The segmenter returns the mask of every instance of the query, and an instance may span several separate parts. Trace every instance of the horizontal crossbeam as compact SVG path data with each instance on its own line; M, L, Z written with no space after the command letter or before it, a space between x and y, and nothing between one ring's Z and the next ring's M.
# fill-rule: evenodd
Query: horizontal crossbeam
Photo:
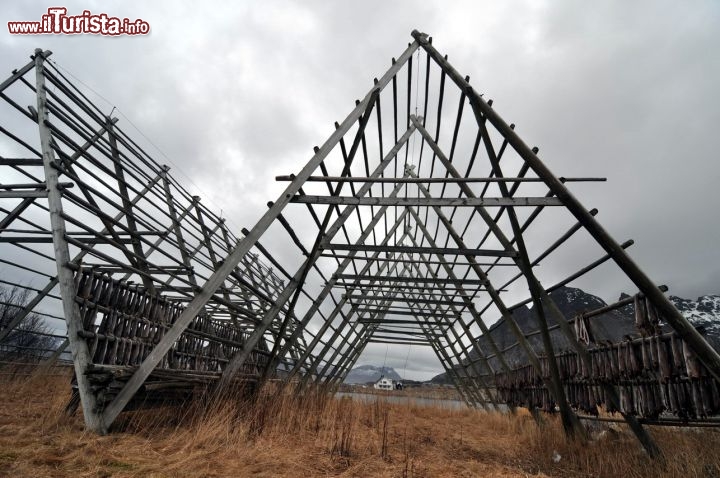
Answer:
M359 308L355 310L360 313L368 313L387 314L392 315L415 316L431 317L452 318L457 318L459 314L448 313L444 313L424 312L420 311L418 312L405 310L395 309L368 308Z
M443 287L431 285L410 285L388 284L371 284L367 285L363 285L362 287L369 290L378 289L384 290L391 289L396 289L400 291L410 290L431 291L444 291L448 293L454 293L460 289L449 284ZM350 282L339 282L334 285L334 287L355 289L357 285ZM474 292L488 290L483 288L478 288L470 287L468 288L461 288L467 292ZM497 291L506 291L506 289L501 289Z
M482 285L486 284L486 281L477 279L460 279L456 280L448 278L417 277L395 276L371 275L339 274L335 276L339 279L348 280L371 281L383 280L395 282L410 283L460 283L466 285Z
M560 199L553 197L526 197L498 198L494 197L486 198L469 198L465 197L457 198L400 197L373 197L367 196L361 197L343 196L296 195L291 198L289 202L307 204L347 205L360 206L407 206L430 207L436 206L441 207L514 207L529 206L533 207L542 206L562 206Z
M516 253L513 251L482 249L450 248L409 246L372 245L360 244L362 245L352 244L339 244L333 243L325 246L326 249L336 250L353 251L385 252L392 253L417 254L433 254L454 255L477 256L500 257L515 257Z
M42 158L0 158L0 166L37 166L42 167L43 165Z
M435 326L447 326L452 325L448 322L434 320L430 320L422 322L415 320L389 319L382 318L384 319L361 319L357 320L357 323L364 324L375 324L396 325L394 324L403 325L401 324L410 325Z
M21 190L19 191L0 191L0 198L44 198L48 196L48 192L43 190L35 191L25 191Z
M430 347L431 345L429 343L425 342L402 341L396 340L389 340L373 339L369 339L368 343L390 344L397 345L403 345L422 346L426 346Z
M53 238L49 236L48 237L36 236L9 236L5 237L0 237L0 243L53 243ZM129 244L133 241L128 238L120 238L114 239L98 237L72 237L73 240L78 241L84 244L109 244L113 242L123 244Z
M427 343L427 340L415 339L408 337L402 337L402 340L407 343L412 344L423 344ZM373 335L375 338L383 340L383 339L392 340L396 339L396 337L395 336L387 335L389 336L381 335Z
M405 184L423 183L492 183L539 182L544 182L539 178L515 178L509 177L497 178L493 177L459 178L447 178L443 177L423 178L404 177L400 178L384 177L375 178L367 177L350 177L328 176L311 176L306 181L313 182L377 183ZM559 178L565 182L604 182L608 178L592 177L579 177L575 178ZM285 175L283 176L276 176L276 181L292 181L295 175Z
M378 301L399 302L415 304L437 304L446 305L465 306L465 302L461 301L455 301L444 299L418 299L399 297L388 297L370 294L359 294L357 295L344 295L344 297L350 300L359 300Z
M328 257L340 259L351 258L357 261L361 260L370 261L387 261L387 257L368 257L356 255L350 255L331 253L324 253L319 256L322 257ZM489 262L485 263L474 261L472 264L467 262L459 261L454 261L453 264L458 267L475 265L480 266L488 266L497 267L508 266L517 267L516 263L501 263ZM413 264L418 262L416 260L392 258L392 262ZM424 264L433 265L440 265L444 263L443 261L438 261L428 260L423 262ZM540 267L539 263L536 267Z

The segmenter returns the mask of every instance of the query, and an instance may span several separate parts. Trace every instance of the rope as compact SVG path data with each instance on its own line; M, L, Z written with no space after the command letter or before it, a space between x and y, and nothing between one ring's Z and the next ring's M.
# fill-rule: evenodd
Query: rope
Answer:
M408 347L408 351L406 357L405 363L403 367L403 380L406 380L406 367L409 357L410 352L412 345L409 345Z
M418 111L419 87L419 66L420 64L419 59L420 53L420 49L417 50L416 69L416 89L415 102L414 109L416 118L417 117ZM415 150L416 134L412 134L412 145L411 160L411 164L414 164L415 158Z
M384 370L386 365L387 355L388 353L389 345L386 345L386 351L384 360L383 365L381 371L381 377L384 376Z

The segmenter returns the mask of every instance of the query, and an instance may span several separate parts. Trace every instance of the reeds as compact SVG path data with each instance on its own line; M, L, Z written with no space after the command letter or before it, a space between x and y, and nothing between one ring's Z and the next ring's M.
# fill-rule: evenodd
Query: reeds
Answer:
M652 429L652 434L666 454L665 463L649 460L631 434L620 425L596 430L594 441L583 443L565 440L559 420L546 416L546 426L539 428L526 411L515 415L392 404L382 399L367 402L347 397L335 399L319 388L293 389L271 383L259 390L238 390L215 401L208 397L178 406L123 413L110 435L102 437L84 432L79 413L69 418L62 412L70 395L70 371L56 369L0 375L0 394L0 476L121 476L405 476L624 476L720 476L720 433L715 430Z

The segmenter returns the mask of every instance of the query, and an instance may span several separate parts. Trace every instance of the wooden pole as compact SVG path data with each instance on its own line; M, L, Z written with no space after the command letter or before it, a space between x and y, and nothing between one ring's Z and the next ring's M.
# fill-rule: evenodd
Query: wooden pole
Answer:
M312 204L371 206L410 206L427 207L431 206L452 207L474 207L478 206L491 207L530 206L562 206L563 204L559 199L552 197L523 197L501 198L490 197L482 198L441 198L403 197L392 198L379 196L370 197L304 195L297 195L291 198L291 203Z
M103 434L107 433L107 427L100 414L97 400L85 373L92 360L87 344L78 334L83 330L82 318L75 300L76 292L73 272L68 266L70 259L68 243L65 238L66 234L65 222L62 215L62 193L58 187L58 174L56 168L56 159L51 144L51 133L46 124L49 116L47 106L44 71L44 57L41 49L35 49L36 86L39 133L43 159L43 165L48 193L48 203L57 271L58 282L60 289L75 373L86 428L96 433Z

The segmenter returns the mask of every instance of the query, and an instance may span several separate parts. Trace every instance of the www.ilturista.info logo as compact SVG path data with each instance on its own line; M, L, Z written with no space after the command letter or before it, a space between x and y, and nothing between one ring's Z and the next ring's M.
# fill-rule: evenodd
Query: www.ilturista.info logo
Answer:
M86 9L79 15L67 15L67 7L52 7L47 9L47 14L42 15L41 21L7 21L9 34L90 34L115 36L122 35L147 35L150 30L150 24L141 19L131 20L127 18L121 18L110 16L105 13L95 14Z

